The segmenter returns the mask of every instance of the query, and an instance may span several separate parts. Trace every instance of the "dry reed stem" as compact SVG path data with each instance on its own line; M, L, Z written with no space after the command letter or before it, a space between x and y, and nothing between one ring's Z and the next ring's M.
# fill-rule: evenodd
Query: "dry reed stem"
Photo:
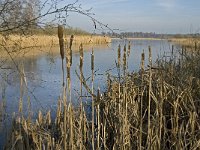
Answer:
M94 123L94 108L95 110L94 105L94 95L93 97L94 93L94 50L92 47L91 60L91 64L92 78L92 88L91 86L92 92L92 149L95 150L95 138Z
M151 99L152 85L152 69L151 71L152 63L152 55L151 48L149 45L149 86L148 97L149 95L148 100L148 149L151 149L151 145L150 147L152 140L151 142L152 137L151 132Z

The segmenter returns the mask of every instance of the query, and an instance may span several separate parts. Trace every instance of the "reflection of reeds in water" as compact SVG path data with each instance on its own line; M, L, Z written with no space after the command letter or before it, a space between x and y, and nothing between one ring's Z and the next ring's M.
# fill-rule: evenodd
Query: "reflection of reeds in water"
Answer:
M4 112L3 101L0 101L0 130L1 132L1 127L3 122L4 114Z
M121 60L121 46L119 44L118 49L118 68L120 68L121 62L120 58Z
M138 73L134 72L130 74L124 74L119 82L118 76L108 75L108 88L102 95L99 88L96 93L93 86L94 78L94 56L92 50L91 59L92 83L92 90L87 84L83 75L83 70L78 75L81 83L89 92L92 96L92 125L88 119L82 102L79 108L75 110L70 102L66 104L67 95L69 91L64 90L62 99L58 101L57 113L54 121L51 120L51 113L49 112L45 115L39 112L38 118L35 122L29 122L23 117L14 122L10 140L6 148L9 149L13 148L34 149L141 149L199 149L200 145L199 127L199 101L198 101L200 85L200 75L198 50L194 51L194 55L186 53L181 61L181 66L175 63L171 63L161 59L156 66L153 66L152 61L151 47L149 47L149 66L146 70L144 65L145 57L143 52L141 56L141 69ZM80 71L83 65L82 58L82 44L80 47ZM124 49L123 62L124 66L126 54ZM69 57L67 62L70 63ZM68 63L69 69L71 65ZM171 70L173 70L173 77Z

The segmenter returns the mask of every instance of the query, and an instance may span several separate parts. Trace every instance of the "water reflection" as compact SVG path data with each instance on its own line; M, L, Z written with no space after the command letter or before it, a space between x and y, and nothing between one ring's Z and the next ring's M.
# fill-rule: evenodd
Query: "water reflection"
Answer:
M52 48L49 52L27 57L28 58L23 58L25 73L29 88L33 88L37 91L33 91L46 106L46 99L57 99L60 94L61 72L61 60L59 54L58 48ZM167 41L163 40L130 40L131 48L131 52L128 61L129 67L129 71L138 71L140 64L140 57L143 50L147 54L149 44L152 48L152 52L153 58L154 61L158 56L158 55L162 55L164 51L170 51L170 45ZM119 44L123 47L124 44L128 45L128 40L113 40L111 44L98 47L94 47L95 63L95 69L98 70L96 74L105 74L105 72L111 68L115 67L115 63L117 56L117 48ZM10 75L8 77L9 87L7 91L7 99L11 99L12 96L18 97L19 85L19 80L20 82L18 71L12 61L6 62L9 67L13 68L5 73ZM90 60L91 46L86 46L83 48L87 51L84 52L84 64L83 69L86 76L90 76ZM72 74L72 81L77 84L77 78L74 72L77 67L79 63L79 53L75 52L73 55ZM17 64L23 60L15 58L15 63ZM116 73L116 69L109 71L115 74ZM96 80L102 79L102 77L96 76ZM101 86L103 84L96 82L97 85ZM78 46L73 48L77 51ZM4 70L0 70L1 74L5 71ZM74 84L73 87L76 88L76 84ZM2 77L0 80L3 80ZM147 64L147 58L146 61Z
M40 55L30 56L26 58L23 58L25 74L29 89L32 91L42 104L46 107L55 106L58 98L61 93L61 60L59 54L58 48L54 48L48 53L43 53ZM117 74L117 69L110 70L108 69L114 68L117 57L117 49L119 44L123 47L124 44L128 45L128 40L113 40L111 44L98 47L94 47L96 77L95 75L95 85L103 88L104 86L105 76L102 76L107 70L113 74ZM147 55L149 44L152 48L153 61L154 60L165 52L170 51L170 45L167 41L163 40L130 40L131 47L131 51L128 60L129 67L129 71L138 71L140 64L140 57L143 50ZM8 85L6 97L7 101L12 103L11 105L17 104L16 101L19 97L19 88L20 80L18 71L12 61L8 62L7 61L7 65L13 68L6 72L6 74L9 74L8 79ZM78 89L79 82L75 74L75 69L77 69L79 64L79 53L75 52L73 55L72 73L73 89ZM90 61L91 47L85 46L86 51L84 53L84 64L83 68L84 74L86 78L91 75L90 66ZM37 107L32 108L38 108L37 103L32 100L32 104ZM15 60L16 65L21 61L21 58ZM77 51L77 47L74 47L75 51ZM1 69L1 74L5 71ZM147 59L145 60L146 64L147 64ZM0 80L3 81L2 77ZM2 95L2 91L0 94ZM77 94L73 94L74 96Z

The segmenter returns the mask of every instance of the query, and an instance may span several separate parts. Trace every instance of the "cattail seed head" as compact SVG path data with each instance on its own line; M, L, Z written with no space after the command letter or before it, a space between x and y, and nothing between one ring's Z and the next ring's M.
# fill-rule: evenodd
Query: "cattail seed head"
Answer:
M58 38L61 39L63 38L63 34L64 30L63 32L63 26L62 25L58 25Z
M127 51L128 58L130 56L131 44L129 40L128 49L128 53Z
M120 67L120 66L121 60L120 62L121 56L121 47L119 43L118 50L118 67Z
M59 25L58 26L58 36L59 40L60 52L61 58L64 59L64 45L63 32L63 26Z
M144 51L141 55L141 68L142 72L144 72L144 68L145 56Z
M91 60L91 70L94 70L94 49L92 47Z
M83 46L81 42L79 49L80 57L80 68L82 68L83 64Z
M150 45L149 48L149 65L152 66L152 51Z

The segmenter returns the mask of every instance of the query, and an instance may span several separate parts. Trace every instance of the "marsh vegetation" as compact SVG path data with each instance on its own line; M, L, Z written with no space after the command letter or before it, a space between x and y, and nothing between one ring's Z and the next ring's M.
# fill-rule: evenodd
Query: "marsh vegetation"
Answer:
M72 38L65 46L62 28L59 31L60 55L60 70L62 70L61 83L62 94L58 100L57 109L54 117L52 110L44 112L39 110L37 119L31 118L31 114L23 115L23 97L24 96L20 96L18 114L15 118L10 133L9 139L5 145L5 149L9 149L13 148L18 149L186 149L198 149L200 146L199 123L199 110L200 68L200 59L199 45L194 43L196 46L192 46L189 50L183 46L171 46L170 52L154 61L152 55L153 51L152 47L148 47L148 53L141 53L141 57L139 70L135 71L128 70L130 64L128 60L134 47L128 42L120 45L114 50L117 52L115 64L116 73L110 73L104 74L106 81L102 83L107 87L103 90L95 86L96 71L95 60L99 57L94 55L94 50L91 51L91 63L87 66L90 73L90 77L86 79L83 68L84 62L83 43L79 47L79 66L76 70L76 75L79 80L78 88L79 92L79 103L78 107L74 107L73 103L72 91L73 75L71 66L74 62L72 59ZM20 90L23 95L23 88L26 83L26 78L22 65L20 68L21 73L20 80ZM85 99L84 90L88 92L87 106L84 102ZM87 110L88 104L92 110ZM88 84L88 79L92 82Z

